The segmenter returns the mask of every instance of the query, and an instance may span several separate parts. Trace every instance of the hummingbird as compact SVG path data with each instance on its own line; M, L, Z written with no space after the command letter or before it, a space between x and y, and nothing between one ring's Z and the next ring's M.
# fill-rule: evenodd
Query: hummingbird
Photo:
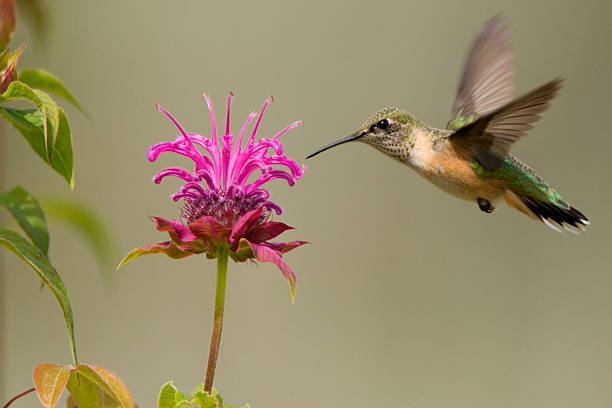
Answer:
M393 107L384 108L375 113L354 133L327 145L310 154L307 159L333 147L352 141L365 143L414 170L428 181L453 196L476 203L481 211L491 214L502 199L512 208L559 231L566 230L577 232L590 224L586 216L566 202L559 193L555 190L532 169L509 152L513 144L527 134L561 88L563 79L557 78L515 99L513 57L510 32L502 18L497 16L485 23L477 35L469 52L452 107L451 115L445 129L434 128L422 122L405 110Z

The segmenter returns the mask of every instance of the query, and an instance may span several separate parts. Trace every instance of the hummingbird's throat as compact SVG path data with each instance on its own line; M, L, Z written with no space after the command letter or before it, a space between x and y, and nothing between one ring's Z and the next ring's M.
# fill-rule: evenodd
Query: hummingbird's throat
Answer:
M407 140L403 142L391 137L387 138L379 137L370 137L366 136L359 140L366 143L390 157L401 162L406 162L410 155L410 149L414 146L414 142L411 143Z

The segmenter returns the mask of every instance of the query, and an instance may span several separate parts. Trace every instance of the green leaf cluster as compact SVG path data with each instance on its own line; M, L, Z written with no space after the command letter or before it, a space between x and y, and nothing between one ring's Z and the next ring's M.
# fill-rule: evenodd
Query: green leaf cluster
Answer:
M5 106L0 106L0 114L12 124L23 136L37 155L47 163L65 179L72 189L74 182L72 137L68 119L62 108L58 108L56 103L45 93L39 90L33 89L23 82L15 81L10 84L5 92L0 95L0 103L20 99L30 101L36 105L36 109L17 109Z
M44 363L38 365L34 370L33 377L36 392L42 404L48 408L53 408L57 403L64 389L68 388L71 394L68 403L68 407L97 408L134 408L135 405L127 388L118 376L109 370L99 366L83 364L75 366L67 365L63 366L50 363Z
M63 84L59 78L44 70L24 70L19 72L16 80L11 82L5 92L0 95L0 115L10 122L14 127L26 140L37 155L47 163L67 181L71 188L74 186L74 178L72 136L69 121L63 109L57 106L56 102L44 91L48 91L64 98L75 106L88 117L87 113ZM6 105L6 103L15 100L24 100L34 104L35 109L18 109Z
M117 375L102 367L78 363L77 359L72 309L64 283L49 259L49 234L45 215L38 201L22 187L18 186L6 192L0 192L0 208L5 207L25 234L0 226L0 244L14 253L30 266L56 297L64 316L71 348L73 365L41 364L35 368L33 377L36 392L42 404L48 408L56 406L64 389L68 388L71 394L68 400L68 407L95 408L134 408L135 406L127 388ZM8 48L0 53L0 113L26 140L34 152L73 187L74 181L72 134L67 116L47 92L60 96L75 106L88 118L88 114L58 78L50 72L43 70L24 70L17 73L17 63L26 46L22 46L11 53ZM109 251L109 240L104 226L87 206L65 200L55 200L48 204L51 215L66 221L78 230L97 249L100 258L105 258ZM0 49L5 48L14 30L15 22L14 0L0 1ZM12 105L12 101L26 101L34 106L23 110L20 105Z
M158 399L158 408L178 408L183 407L202 408L239 408L237 407L224 403L223 399L220 393L213 388L210 394L204 390L204 384L200 384L189 393L179 391L174 385L172 380L162 386ZM246 404L240 408L250 408L249 404Z
M0 64L4 70L2 88L4 92L0 94L0 115L13 125L18 132L23 136L37 155L63 177L72 189L74 182L72 135L69 122L65 113L45 91L49 91L66 99L87 115L87 114L58 77L44 70L26 70L16 73L17 62L26 45L24 45L11 54L7 48L0 56ZM23 188L18 186L9 191L0 193L0 207L5 207L15 219L30 241L17 232L6 228L0 228L0 244L6 247L27 263L50 289L60 304L67 326L74 365L78 364L77 360L72 309L64 284L49 258L49 234L45 217L38 201ZM6 105L15 100L24 100L33 104L35 108L19 109Z

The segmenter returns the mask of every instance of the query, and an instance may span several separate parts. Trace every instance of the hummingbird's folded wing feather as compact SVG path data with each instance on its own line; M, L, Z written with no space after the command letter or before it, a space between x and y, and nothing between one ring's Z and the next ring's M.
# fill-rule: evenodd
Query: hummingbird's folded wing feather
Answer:
M470 158L475 158L486 168L491 169L496 167L503 159L514 142L526 135L528 130L532 128L534 123L540 118L540 114L548 108L550 100L557 94L562 85L563 80L558 78L535 89L512 102L460 129L447 138L459 153Z
M512 100L514 93L514 86L513 55L511 45L511 35L502 18L498 16L490 20L482 27L475 40L466 62L458 90L454 101L450 120L447 125L448 130L457 130L471 123L478 118L499 108Z

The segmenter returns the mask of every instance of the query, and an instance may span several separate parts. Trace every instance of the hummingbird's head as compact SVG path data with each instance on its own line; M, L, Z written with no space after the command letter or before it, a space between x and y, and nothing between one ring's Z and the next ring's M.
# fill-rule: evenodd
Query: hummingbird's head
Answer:
M406 157L409 153L414 128L425 126L407 112L398 108L391 107L380 110L371 116L357 131L350 135L329 144L319 149L306 157L307 159L338 145L353 141L359 141L370 145L384 153L395 158L399 158Z

